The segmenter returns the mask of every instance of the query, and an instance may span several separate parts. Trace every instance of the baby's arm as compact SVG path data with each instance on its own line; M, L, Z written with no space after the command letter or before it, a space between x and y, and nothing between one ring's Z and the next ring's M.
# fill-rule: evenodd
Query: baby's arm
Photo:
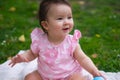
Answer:
M10 63L8 64L11 65L12 67L17 63L23 62L27 62L31 61L37 57L37 55L33 54L31 50L28 50L26 51L22 54L18 54L12 58Z
M87 70L89 72L95 77L96 76L102 76L102 75L94 64L90 58L86 55L85 54L82 50L79 44L78 44L74 52L74 56L76 60L77 58L77 60L83 68Z

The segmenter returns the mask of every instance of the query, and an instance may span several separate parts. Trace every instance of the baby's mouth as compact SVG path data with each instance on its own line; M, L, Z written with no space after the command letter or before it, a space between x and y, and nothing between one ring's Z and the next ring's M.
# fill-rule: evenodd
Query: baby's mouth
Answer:
M70 28L65 28L62 30L68 30Z
M68 30L69 28L69 26L66 26L62 29L64 30Z

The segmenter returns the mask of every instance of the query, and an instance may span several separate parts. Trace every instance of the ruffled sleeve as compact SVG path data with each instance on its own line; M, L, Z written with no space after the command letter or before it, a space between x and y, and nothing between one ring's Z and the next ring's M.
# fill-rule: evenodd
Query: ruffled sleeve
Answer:
M72 52L73 53L76 47L79 42L79 40L82 36L81 37L81 32L79 30L75 30L72 38L72 50L71 48ZM73 54L72 53L72 55L73 55Z
M73 39L74 41L78 41L81 37L81 32L79 30L75 30L74 32Z
M31 49L34 54L38 54L40 50L39 47L41 40L40 39L43 33L44 33L41 29L37 28L36 28L32 31L31 35L31 39L32 41L31 45Z

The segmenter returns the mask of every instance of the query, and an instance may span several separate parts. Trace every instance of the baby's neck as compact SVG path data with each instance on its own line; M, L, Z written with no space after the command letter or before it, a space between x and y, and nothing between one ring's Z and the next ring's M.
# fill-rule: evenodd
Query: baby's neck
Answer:
M50 36L52 37L48 36L48 38L49 42L55 45L57 45L64 41L65 37L60 37Z

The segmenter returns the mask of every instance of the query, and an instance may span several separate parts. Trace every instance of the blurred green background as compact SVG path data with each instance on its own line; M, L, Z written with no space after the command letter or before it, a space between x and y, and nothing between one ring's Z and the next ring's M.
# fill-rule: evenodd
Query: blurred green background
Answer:
M117 72L120 71L120 1L118 0L70 0L73 10L73 15L75 24L75 28L80 30L82 33L82 38L80 39L80 43L83 50L93 61L97 67L101 70L113 72ZM21 50L26 50L30 48L30 42L31 44L30 35L31 31L36 27L40 27L39 24L37 17L37 13L40 0L0 0L0 63L4 62L9 58L13 56L19 52ZM22 41L18 39L22 36L23 36Z

